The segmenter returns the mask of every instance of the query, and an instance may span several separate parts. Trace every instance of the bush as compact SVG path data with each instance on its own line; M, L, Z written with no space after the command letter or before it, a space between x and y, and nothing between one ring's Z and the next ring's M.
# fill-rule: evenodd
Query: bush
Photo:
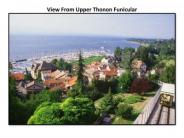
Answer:
M85 95L89 98L93 100L93 101L98 99L102 97L103 95L103 93L99 92L97 89L92 86L88 86L90 87L86 87L85 91Z
M166 67L162 73L160 75L160 80L166 83L175 83L175 76L176 74L175 65L171 65L167 67Z
M118 80L113 78L109 80L94 80L92 83L93 87L97 89L100 93L108 93L108 90L111 89L112 93L116 93L118 90Z
M153 84L148 80L144 78L138 78L140 79L136 79L132 82L130 90L132 92L139 93L140 94L144 94L146 92L152 91L153 89Z
M133 108L133 107L129 105L124 103L119 103L121 104L118 104L116 112L116 115L129 119L132 118Z

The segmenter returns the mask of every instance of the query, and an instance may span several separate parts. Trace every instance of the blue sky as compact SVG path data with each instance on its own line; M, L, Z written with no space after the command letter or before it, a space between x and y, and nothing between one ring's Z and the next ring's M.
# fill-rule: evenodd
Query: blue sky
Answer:
M175 34L175 23L174 14L10 14L10 34L26 34L57 35L92 35L113 36L131 37L154 38L173 38Z

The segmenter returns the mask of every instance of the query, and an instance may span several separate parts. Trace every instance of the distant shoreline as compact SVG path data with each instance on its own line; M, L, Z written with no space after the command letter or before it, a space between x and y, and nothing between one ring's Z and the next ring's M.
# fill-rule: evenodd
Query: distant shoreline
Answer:
M69 52L58 55L55 55L45 56L37 58L33 58L21 60L19 62L11 61L10 61L14 67L13 72L25 72L25 68L31 67L32 64L37 63L41 63L43 61L50 62L54 59L58 59L62 58L66 61L69 62L78 60L78 57L79 51L75 51L77 52ZM113 55L105 51L99 50L93 50L95 51L86 52L84 51L82 52L83 58L87 58L93 56L111 56Z
M141 45L142 43L137 41L131 40L126 40L129 42L133 44L136 44Z
M9 57L11 62L12 61L25 59L34 58L39 58L47 55L47 56L60 54L79 51L81 49L85 51L90 51L99 50L99 51L103 50L108 52L113 53L115 48L118 47L124 48L125 47L131 47L135 48L139 46L138 44L129 42L128 38L118 37L105 37L99 36L101 37L80 36L51 36L13 36L11 37L10 38L10 44L9 42L10 53Z

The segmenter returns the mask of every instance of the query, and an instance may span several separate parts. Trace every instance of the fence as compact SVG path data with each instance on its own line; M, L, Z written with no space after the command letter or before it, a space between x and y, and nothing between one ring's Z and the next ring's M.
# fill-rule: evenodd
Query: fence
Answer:
M149 102L145 107L143 110L136 119L133 124L146 124L155 106L159 99L162 86L157 90L157 91L155 95Z

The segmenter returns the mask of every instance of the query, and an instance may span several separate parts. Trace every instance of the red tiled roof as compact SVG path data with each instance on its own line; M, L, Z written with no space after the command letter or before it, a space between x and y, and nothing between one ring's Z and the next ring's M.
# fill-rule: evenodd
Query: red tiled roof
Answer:
M43 83L47 86L48 86L55 85L53 86L59 85L65 82L63 81L65 80L60 80L51 79L47 80Z
M12 73L11 76L12 77L16 80L19 81L24 80L24 74L22 73Z
M99 67L101 63L99 62L92 62L91 64L87 65L87 68L98 68Z
M74 76L70 78L69 78L67 82L68 87L69 86L72 86L76 84L77 78L78 77Z
M110 71L106 70L104 72L106 76L116 76L117 74L117 69L115 68L111 68Z

